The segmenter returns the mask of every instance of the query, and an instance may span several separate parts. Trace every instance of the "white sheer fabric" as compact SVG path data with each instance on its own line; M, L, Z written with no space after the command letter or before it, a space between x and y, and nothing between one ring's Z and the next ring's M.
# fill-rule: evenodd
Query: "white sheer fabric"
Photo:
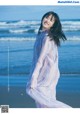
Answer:
M30 80L27 84L26 91L28 95L32 97L35 101L36 105L36 107L41 108L70 108L70 106L57 100L56 99L56 86L58 82L60 75L59 69L58 66L58 48L54 41L50 41L50 39L48 35L47 31L43 31L38 35L37 36L36 41L34 47L33 61L32 64L30 75L31 79Z

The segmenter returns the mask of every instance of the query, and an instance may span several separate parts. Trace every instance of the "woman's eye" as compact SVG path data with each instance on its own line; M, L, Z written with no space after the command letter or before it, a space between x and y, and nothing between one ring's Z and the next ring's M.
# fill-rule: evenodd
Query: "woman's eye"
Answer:
M53 20L49 20L52 22L53 22Z

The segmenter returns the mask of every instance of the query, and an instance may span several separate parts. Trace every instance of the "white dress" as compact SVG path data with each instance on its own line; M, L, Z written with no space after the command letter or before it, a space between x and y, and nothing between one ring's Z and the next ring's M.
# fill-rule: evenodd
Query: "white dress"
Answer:
M32 66L30 74L31 79L30 80L27 84L26 89L27 94L35 100L36 106L36 107L43 108L71 108L70 106L57 100L56 99L56 86L58 82L60 75L59 69L58 66L58 48L54 41L50 41L50 39L48 35L47 31L43 31L38 35L37 35L34 47L34 51L33 58ZM34 88L30 88L31 84Z

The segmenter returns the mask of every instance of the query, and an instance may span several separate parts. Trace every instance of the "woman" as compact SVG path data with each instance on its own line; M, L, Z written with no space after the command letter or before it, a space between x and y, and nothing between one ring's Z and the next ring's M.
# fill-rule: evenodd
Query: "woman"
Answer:
M66 40L66 38L62 30L62 27L59 18L57 14L51 11L49 12L47 12L42 18L41 23L36 40L34 47L34 51L33 60L32 66L30 74L31 79L29 83L27 85L26 91L28 95L32 97L35 101L37 107L40 108L54 108L52 107L61 108L61 107L68 108L66 107L70 108L70 106L61 102L57 100L56 99L56 86L58 82L60 75L59 69L58 66L58 46L60 46L60 40Z

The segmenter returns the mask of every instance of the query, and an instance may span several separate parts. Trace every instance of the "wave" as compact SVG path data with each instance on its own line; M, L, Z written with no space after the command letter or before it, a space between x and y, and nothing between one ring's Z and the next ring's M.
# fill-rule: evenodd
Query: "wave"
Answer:
M38 29L19 29L15 30L9 30L10 33L37 33L38 31Z
M21 21L11 22L0 22L0 28L14 28L25 27L29 25L39 25L41 23L38 21L31 21L19 20Z
M0 28L0 34L4 34L2 33L6 34L4 33L10 34L8 33L13 34L17 34L30 33L34 33L34 34L38 33L38 28L26 28L20 29L22 28L15 29L12 28L8 29L3 29L1 30ZM63 26L63 31L66 32L76 31L79 32L80 30L80 25L79 27L77 26L78 27L73 26L75 27L70 26L66 27L68 26L64 27Z
M74 26L70 25L68 26L63 26L63 31L67 32L76 31L80 31L80 25L78 26Z
M2 25L6 25L8 23L6 22L0 22L0 27Z
M63 21L62 24L63 31L80 31L80 21Z
M30 31L33 29L34 33L36 30L37 29L39 29L40 23L40 21L33 21L21 20L19 21L14 21L4 22L0 22L0 29L4 29L2 30L6 29L10 29L8 30L12 33L19 33L28 32L27 29ZM80 31L80 21L79 20L77 21L61 21L62 25L63 31ZM24 28L22 30L18 30L21 28Z
M29 33L38 33L38 29L36 28L22 28L24 29L19 28L17 29L0 29L0 34L7 33L7 34L11 33L16 34Z
M20 29L16 30L9 30L10 33L23 33L29 31L26 29Z
M16 37L4 37L6 38L2 37L1 36L0 41L35 41L37 39L33 37L29 37L31 38L27 37L29 38L25 37L20 38Z
M35 41L36 39L36 37L20 37L22 38L14 37L2 37L1 36L0 41ZM80 37L74 36L72 37L67 37L67 41L80 41Z
M80 41L80 37L72 36L74 37L68 37L67 40L70 41Z
M17 22L16 21L16 25L27 25L25 24L32 25L37 25L41 23L38 21L29 21L21 20Z

